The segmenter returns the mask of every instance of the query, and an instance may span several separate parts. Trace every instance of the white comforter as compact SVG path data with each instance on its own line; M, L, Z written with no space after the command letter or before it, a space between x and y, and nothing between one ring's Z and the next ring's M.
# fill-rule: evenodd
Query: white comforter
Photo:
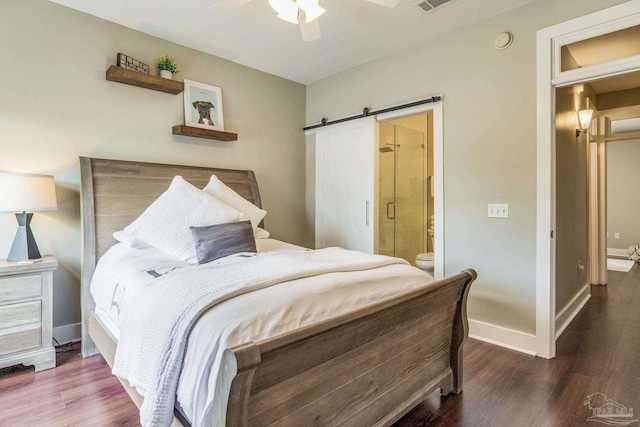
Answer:
M152 275L161 275L177 269L181 269L192 264L180 261L155 248L151 247L144 249L134 249L125 244L116 244L103 256L97 266L90 285L90 290L96 305L95 311L102 322L117 341L119 341L124 316L120 315L127 310L129 304L135 305L140 298L140 294L148 280L152 279ZM259 253L279 251L304 251L309 249L274 239L256 239L256 246ZM217 265L225 265L241 261L247 254L242 253L213 261Z
M223 350L247 341L258 340L358 308L392 295L421 285L432 280L429 276L417 269L404 265L388 265L377 269L344 273L332 273L290 281L242 295L223 302L206 312L196 324L190 335L177 390L178 400L195 427L201 425L223 425L227 396L215 396L216 382L228 391L234 372L218 372ZM146 261L150 261L148 250L143 257L140 250L132 252L144 261L137 269L132 263L122 262L122 249L113 249L118 256L111 257L107 253L96 272L96 283L105 282L99 278L109 274L103 270L117 271L118 283L133 282L123 288L130 299L128 306L121 306L120 311L135 313L140 304L131 304L132 300L145 301L147 297L140 283L156 283L158 274L178 277L179 270L190 271L202 270L204 266L194 266L165 259L159 253L155 264L150 266ZM228 269L225 264L237 264L238 269L250 259L240 257L231 257L218 263L223 270ZM148 384L142 384L134 378L142 395L148 394ZM92 286L93 295L107 294ZM127 325L121 313L117 323ZM137 282L128 278L138 276ZM112 258L119 258L121 262L114 262ZM198 275L196 271L187 275ZM126 377L126 373L115 372ZM112 268L104 268L110 264Z

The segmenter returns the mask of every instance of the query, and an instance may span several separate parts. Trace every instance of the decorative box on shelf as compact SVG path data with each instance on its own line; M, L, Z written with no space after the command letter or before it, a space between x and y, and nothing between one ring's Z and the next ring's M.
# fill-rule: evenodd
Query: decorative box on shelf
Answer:
M56 360L55 349L52 343L52 297L53 271L57 269L58 262L53 256L47 255L42 257L41 261L30 264L24 264L0 260L0 368L23 363L25 366L34 365L36 372L56 366Z

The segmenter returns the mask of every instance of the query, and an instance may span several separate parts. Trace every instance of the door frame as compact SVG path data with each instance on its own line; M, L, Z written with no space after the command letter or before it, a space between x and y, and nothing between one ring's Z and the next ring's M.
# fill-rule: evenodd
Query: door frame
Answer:
M380 121L415 115L420 113L433 112L433 118L434 174L433 176L434 186L434 274L436 279L441 279L445 277L445 220L444 197L444 142L443 137L444 133L443 110L443 100L414 107L406 108L387 113L380 114L376 116L376 120Z
M555 230L556 218L555 198L556 194L555 171L555 88L640 70L640 55L622 60L564 72L560 68L560 55L562 45L640 24L640 0L632 1L549 27L537 32L537 204L536 255L536 348L538 356L546 358L554 358L556 353L555 325L556 309L555 293L556 289L555 270L556 248L552 234Z
M618 120L622 120L632 118L640 118L640 105L629 106L619 107L599 111L597 126L598 131L596 140L591 145L597 145L597 154L598 172L595 178L601 183L598 191L591 196L595 198L596 207L599 217L598 229L593 231L599 233L596 247L591 249L598 252L598 260L600 268L593 284L607 285L607 258L609 254L608 249L607 229L609 208L607 199L608 195L608 168L607 151L610 143L626 140L635 140L640 138L640 131L631 134L611 135L611 122Z

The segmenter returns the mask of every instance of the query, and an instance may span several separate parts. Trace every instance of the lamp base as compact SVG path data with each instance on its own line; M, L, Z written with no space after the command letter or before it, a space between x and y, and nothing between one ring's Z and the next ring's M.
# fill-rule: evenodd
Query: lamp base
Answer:
M15 262L42 258L30 227L30 223L33 215L33 213L16 213L16 219L19 225L11 248L6 261Z

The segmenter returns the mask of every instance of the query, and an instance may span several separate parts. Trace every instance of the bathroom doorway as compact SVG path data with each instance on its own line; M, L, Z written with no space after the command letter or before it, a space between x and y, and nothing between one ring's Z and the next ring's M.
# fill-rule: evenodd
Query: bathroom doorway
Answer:
M434 173L433 112L429 111L409 116L379 121L379 187L378 210L379 225L378 230L378 253L403 258L414 266L419 255L433 267L434 236L434 192L433 179Z

